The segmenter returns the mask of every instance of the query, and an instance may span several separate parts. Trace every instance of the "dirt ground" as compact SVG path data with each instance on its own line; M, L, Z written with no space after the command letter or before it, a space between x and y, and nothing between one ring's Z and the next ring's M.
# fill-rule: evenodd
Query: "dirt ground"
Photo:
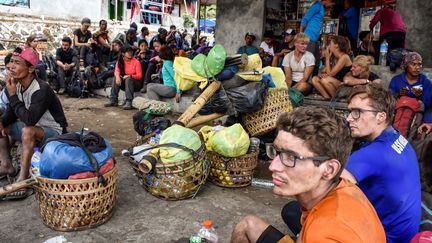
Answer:
M120 155L121 150L130 146L137 137L132 124L132 117L135 111L124 111L118 108L106 108L102 106L107 100L103 98L75 99L61 97L62 102L69 124L69 131L78 131L84 126L109 139L113 146L119 170L116 204L114 213L111 219L101 226L88 230L76 232L59 232L52 230L44 225L39 217L38 204L34 195L22 201L8 201L0 202L0 242L43 242L50 238L62 235L70 242L177 242L183 238L188 238L200 228L200 223L207 218L212 219L216 228L220 242L229 242L232 229L241 218L249 214L259 215L284 232L288 231L280 216L280 210L289 199L273 195L271 190L251 187L240 189L228 189L217 187L209 182L204 186L195 199L176 201L164 201L149 194L140 186L129 165L126 158ZM258 174L268 176L267 164L261 162L258 169Z

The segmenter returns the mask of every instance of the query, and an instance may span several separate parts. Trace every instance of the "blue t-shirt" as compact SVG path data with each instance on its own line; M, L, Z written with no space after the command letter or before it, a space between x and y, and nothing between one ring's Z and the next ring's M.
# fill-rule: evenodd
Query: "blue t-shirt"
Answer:
M251 55L259 53L259 49L256 47L252 45L253 46L243 46L239 48L238 47L237 54L244 54Z
M353 7L350 7L342 12L340 15L344 17L345 17L349 33L353 40L357 41L357 37L359 25L359 16L357 8Z
M412 89L415 88L422 89L422 94L421 99L424 105L425 111L423 121L427 123L432 123L432 114L431 110L432 106L432 83L425 75L421 74L420 75L416 83L410 85L406 79L406 73L404 72L392 78L390 82L389 88L393 95L397 96L397 95L402 88L406 87L410 91L405 95L413 98L417 97L412 93Z
M301 25L306 25L304 32L310 39L310 40L314 42L318 41L323 20L324 16L324 8L321 2L322 1L316 1L316 2L312 4L310 8L302 19L301 21Z
M354 152L349 158L346 168L358 181L358 185L368 198L374 207L382 223L385 230L388 243L397 242L409 242L414 235L418 232L421 218L421 195L419 169L415 152L412 147L404 137L392 127L389 127L379 136L372 142L368 142L360 149Z

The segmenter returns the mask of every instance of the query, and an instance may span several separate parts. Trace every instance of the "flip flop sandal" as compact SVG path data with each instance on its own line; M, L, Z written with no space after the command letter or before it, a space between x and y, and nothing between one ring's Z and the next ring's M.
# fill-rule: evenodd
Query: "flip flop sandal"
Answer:
M14 200L21 200L26 198L34 194L34 189L32 188L23 188L11 193L4 196L0 198L1 201Z

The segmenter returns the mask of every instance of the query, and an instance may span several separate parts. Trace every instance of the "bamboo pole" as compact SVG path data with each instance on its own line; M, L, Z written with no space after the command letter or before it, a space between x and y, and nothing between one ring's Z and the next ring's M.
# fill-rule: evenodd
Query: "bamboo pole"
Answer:
M221 117L225 115L226 114L220 113L212 113L214 114L205 115L196 117L190 120L186 127L188 128L192 128L202 124L210 121Z
M35 178L30 178L25 180L11 184L0 187L0 197L4 196L11 193L19 190L23 188L30 187L38 183Z
M214 81L203 91L187 109L178 119L178 120L175 122L181 124L179 125L187 126L194 116L206 103L217 91L220 88L221 84L219 81Z

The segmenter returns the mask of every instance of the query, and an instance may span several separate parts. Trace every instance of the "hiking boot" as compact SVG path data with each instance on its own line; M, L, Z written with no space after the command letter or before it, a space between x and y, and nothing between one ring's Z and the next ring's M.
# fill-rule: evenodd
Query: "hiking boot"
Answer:
M126 101L126 102L123 107L123 110L129 110L133 109L132 104L132 102L130 101Z
M104 104L104 107L113 107L118 106L118 102L116 101L110 100L108 103Z
M60 88L58 92L59 95L61 95L65 93L65 88Z

